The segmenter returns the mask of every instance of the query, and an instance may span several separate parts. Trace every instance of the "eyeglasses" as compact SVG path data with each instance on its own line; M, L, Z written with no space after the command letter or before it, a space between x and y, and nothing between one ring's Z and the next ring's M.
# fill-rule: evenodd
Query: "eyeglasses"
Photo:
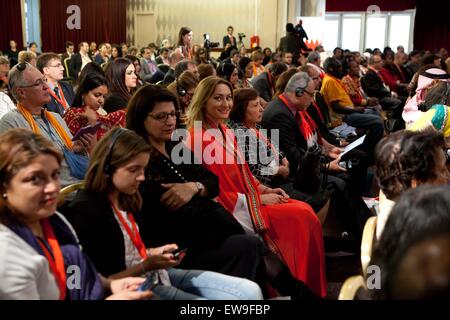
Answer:
M62 66L62 64L60 63L56 65L50 65L46 67L48 67L61 68Z
M166 113L167 112L162 112L155 115L149 114L147 116L152 118L160 122L164 123L168 121L169 116L176 119L179 117L180 113L181 112L175 111L174 112Z
M310 97L314 98L314 92L310 92L306 90L303 90L303 92L307 93Z
M29 85L17 86L20 88L26 88L42 86L45 84L46 85L48 80L44 76L44 78L39 79L33 84Z

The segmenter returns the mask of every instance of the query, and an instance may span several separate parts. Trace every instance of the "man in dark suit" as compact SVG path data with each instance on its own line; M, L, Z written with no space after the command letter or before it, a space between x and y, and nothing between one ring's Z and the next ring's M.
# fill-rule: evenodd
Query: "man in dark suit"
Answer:
M87 42L81 42L79 45L79 52L74 54L71 59L70 66L69 65L70 74L72 78L77 79L79 75L79 74L86 64L87 64L93 61L89 55L88 56L89 46Z
M67 52L63 53L61 57L61 61L65 70L64 69L64 74L65 78L66 76L69 72L69 70L66 70L65 64L65 60L69 58L70 60L74 53L74 43L70 41L67 41L65 45L66 51ZM69 64L66 66L69 67ZM70 62L69 60L67 61ZM69 76L70 78L70 73Z
M318 144L322 145L322 154L330 160L326 165L328 174L327 188L331 191L332 207L341 220L347 232L357 238L361 237L363 227L370 213L357 193L352 192L347 184L349 176L345 174L346 170L339 165L341 149L333 146L318 136L317 130L310 126L302 115L313 101L313 96L316 85L306 72L298 72L289 81L282 95L269 102L264 111L261 124L263 128L268 130L273 142L276 143L272 132L278 132L278 143L280 151L286 155L291 169L290 174L294 180L297 176L297 171L302 169L298 167L302 162L308 149L315 148Z
M226 34L223 38L223 46L225 49L226 44L230 43L232 47L237 47L237 44L236 39L233 35L233 32L234 30L232 26L228 26L227 31L227 36Z
M259 96L267 102L271 101L273 96L275 92L275 86L277 81L279 77L283 72L287 70L287 66L282 62L278 62L270 65L267 71L262 73L256 77L251 81L254 89L258 91Z
M57 113L63 117L65 112L73 103L75 96L74 90L70 84L65 82L62 82L64 69L61 60L57 54L51 53L44 53L39 56L37 60L37 67L47 79L48 91L51 97L51 101L47 103L44 107L49 111Z
M396 95L391 93L379 72L382 67L382 59L380 55L372 55L368 60L369 69L365 75L361 78L361 84L364 91L369 97L377 97L383 109L390 112L390 120L388 120L388 131L395 131L403 128L404 124L402 117L403 108L404 104Z

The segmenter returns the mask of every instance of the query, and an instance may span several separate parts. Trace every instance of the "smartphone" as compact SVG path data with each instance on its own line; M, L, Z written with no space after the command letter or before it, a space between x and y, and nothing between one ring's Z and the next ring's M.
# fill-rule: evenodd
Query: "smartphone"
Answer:
M156 273L151 273L146 279L140 286L137 290L138 291L147 291L151 290L160 283L157 275Z
M178 249L172 252L172 253L174 257L174 259L178 259L178 258L181 254L186 252L187 250L187 248L183 248L185 249Z
M72 139L72 141L76 141L76 140L80 139L81 136L87 133L94 134L96 134L99 129L100 129L101 125L101 123L99 122L94 125L89 125L78 130Z

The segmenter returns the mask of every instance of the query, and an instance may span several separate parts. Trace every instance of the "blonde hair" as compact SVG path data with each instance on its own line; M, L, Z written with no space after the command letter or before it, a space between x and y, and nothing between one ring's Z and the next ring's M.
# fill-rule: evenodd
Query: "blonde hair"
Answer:
M187 117L187 127L188 129L194 126L194 121L203 121L204 115L204 109L209 98L213 95L216 88L219 84L223 84L229 87L233 99L233 88L230 82L224 79L215 76L211 76L202 80L197 87L186 115Z
M18 55L18 64L26 62L31 63L31 62L33 59L37 59L37 57L35 53L30 51L20 51Z

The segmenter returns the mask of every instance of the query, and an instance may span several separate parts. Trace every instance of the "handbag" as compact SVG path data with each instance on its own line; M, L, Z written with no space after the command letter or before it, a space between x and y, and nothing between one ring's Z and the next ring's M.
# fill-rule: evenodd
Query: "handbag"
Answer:
M321 175L322 161L322 151L319 145L315 144L307 149L298 166L296 173L294 185L295 189L304 192L308 194L313 195L317 193L325 187L325 183L321 180L325 180L327 173L323 172Z
M75 153L71 151L66 148L63 148L63 154L72 176L78 179L83 180L87 171L89 163L89 159L87 156Z

